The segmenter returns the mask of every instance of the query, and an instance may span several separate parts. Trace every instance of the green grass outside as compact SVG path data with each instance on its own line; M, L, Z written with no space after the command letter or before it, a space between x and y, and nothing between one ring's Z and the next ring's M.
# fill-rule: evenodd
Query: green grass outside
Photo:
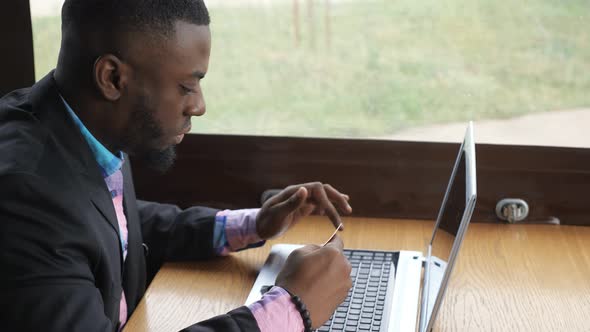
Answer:
M361 0L333 4L331 12L331 48L325 42L323 1L315 1L313 22L306 18L306 9L302 7L302 37L300 47L295 46L290 2L280 2L270 7L211 7L213 47L209 73L203 83L208 109L204 117L193 120L193 131L207 133L349 137L372 137L392 134L401 129L419 125L457 121L505 118L529 113L590 106L590 2L586 0L503 0ZM60 38L58 17L33 18L37 75L38 79L55 66ZM314 45L310 27L312 22L316 29Z

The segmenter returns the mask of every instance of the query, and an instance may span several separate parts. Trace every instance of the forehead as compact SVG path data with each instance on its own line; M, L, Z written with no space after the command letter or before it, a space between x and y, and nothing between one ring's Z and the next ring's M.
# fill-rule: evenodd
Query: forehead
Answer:
M143 65L142 67L148 66L153 70L169 74L182 75L190 74L197 71L203 73L207 72L211 47L211 36L209 26L203 25L198 25L181 21L177 21L175 25L175 31L169 36L165 37L143 36L147 38L137 38L134 44L136 44L134 55L139 63Z
M183 60L184 58L205 57L208 59L210 53L211 43L211 38L209 26L193 24L181 21L175 23L175 31L173 37L165 42L171 50L172 56L176 56L176 60Z

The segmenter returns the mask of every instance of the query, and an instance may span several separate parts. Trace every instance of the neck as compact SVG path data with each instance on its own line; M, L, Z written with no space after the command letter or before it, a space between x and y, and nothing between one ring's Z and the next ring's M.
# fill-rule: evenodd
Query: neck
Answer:
M92 89L89 85L81 81L79 75L72 75L64 70L60 70L59 65L54 74L54 77L59 91L61 95L79 118L84 125L97 140L113 153L117 152L119 149L116 143L118 140L118 131L112 118L109 117L111 104L99 101L95 94L91 93Z

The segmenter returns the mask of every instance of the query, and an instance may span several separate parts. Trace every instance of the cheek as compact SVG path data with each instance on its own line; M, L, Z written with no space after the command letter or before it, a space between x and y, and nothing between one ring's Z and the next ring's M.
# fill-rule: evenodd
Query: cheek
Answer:
M158 99L154 100L154 104L149 106L153 111L154 118L162 128L166 136L176 132L178 129L178 124L179 120L182 116L182 99L177 91L175 96L173 91L166 91L160 95Z
M170 127L176 130L180 129L180 125L186 121L186 117L184 114L185 104L178 100L169 102L166 107L162 109L161 119L170 129Z

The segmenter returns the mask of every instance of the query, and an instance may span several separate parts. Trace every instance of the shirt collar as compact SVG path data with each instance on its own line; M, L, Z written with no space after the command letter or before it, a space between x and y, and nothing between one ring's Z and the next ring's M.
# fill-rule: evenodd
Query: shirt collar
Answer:
M111 152L92 135L62 96L60 96L68 112L81 132L88 144L96 160L100 167L102 172L105 177L109 176L120 170L124 161L123 154L119 151L116 155Z

